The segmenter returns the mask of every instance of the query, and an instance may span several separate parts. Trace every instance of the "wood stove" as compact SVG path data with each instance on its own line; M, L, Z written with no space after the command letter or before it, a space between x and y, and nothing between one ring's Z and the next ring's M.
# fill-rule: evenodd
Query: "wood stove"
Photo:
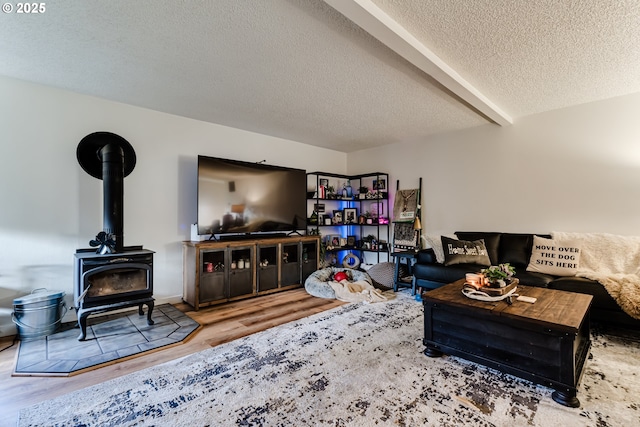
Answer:
M104 254L96 254L94 249L78 250L75 255L74 266L74 300L81 332L78 340L84 340L86 336L87 317L91 314L134 306L138 305L140 316L144 314L142 307L148 305L147 320L148 325L153 325L152 312L154 307L153 290L153 252L140 248L135 248L118 253Z
M153 292L153 252L142 248L142 246L128 247L123 246L123 179L134 170L136 159L135 152L127 140L117 135L107 132L95 132L82 139L77 147L77 156L79 164L88 174L103 181L103 228L89 244L98 249L80 249L76 251L74 263L74 302L81 331L78 340L86 340L87 317L91 314L134 306L139 306L139 315L143 315L143 305L148 305L147 323L153 326L152 313L154 305Z

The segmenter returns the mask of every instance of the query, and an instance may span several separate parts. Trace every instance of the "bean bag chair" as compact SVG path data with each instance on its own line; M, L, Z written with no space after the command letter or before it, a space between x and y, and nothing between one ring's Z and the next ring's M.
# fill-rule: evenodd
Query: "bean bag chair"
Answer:
M394 285L394 280L395 264L391 262L382 262L372 266L367 271L372 280L373 285L376 287L384 290L393 289ZM399 277L404 277L409 273L406 265L402 264L399 267Z
M334 290L328 282L332 280L334 274L338 272L342 272L346 273L350 280L357 281L362 280L372 284L371 279L367 273L362 271L347 268L331 267L327 267L316 271L309 276L305 282L305 289L310 295L322 298L335 299L336 295Z

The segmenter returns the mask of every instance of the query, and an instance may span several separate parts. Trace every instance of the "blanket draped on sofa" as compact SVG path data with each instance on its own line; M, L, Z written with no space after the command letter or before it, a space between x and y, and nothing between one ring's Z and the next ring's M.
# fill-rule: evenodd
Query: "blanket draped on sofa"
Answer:
M601 283L612 297L626 313L635 318L640 320L640 236L622 236L604 233L587 233L551 232L554 240L577 240L581 242L582 246L577 276L587 278Z

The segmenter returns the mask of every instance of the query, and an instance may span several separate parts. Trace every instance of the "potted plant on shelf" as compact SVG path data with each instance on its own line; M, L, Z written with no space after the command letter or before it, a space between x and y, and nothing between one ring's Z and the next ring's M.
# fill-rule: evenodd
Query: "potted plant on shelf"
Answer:
M365 223L370 225L373 224L373 218L370 212L368 211L367 211L363 214Z
M508 285L511 281L515 273L515 269L508 263L504 263L497 266L491 266L480 271L484 275L488 282L490 287L500 288Z

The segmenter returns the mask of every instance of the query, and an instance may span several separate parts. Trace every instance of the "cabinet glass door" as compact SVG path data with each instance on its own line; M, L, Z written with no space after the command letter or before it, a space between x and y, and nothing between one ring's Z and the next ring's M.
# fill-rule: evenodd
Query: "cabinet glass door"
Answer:
M225 255L226 251L223 248L218 250L209 250L200 252L199 272L200 278L199 301L200 303L226 299L228 293L225 284Z
M315 241L311 242L302 242L302 284L307 278L307 277L318 269L317 258L318 260L318 243Z
M281 244L281 287L299 284L301 283L300 256L300 247L299 243L295 243L291 244Z
M277 245L258 245L257 270L257 292L261 292L278 288L278 271L277 267L278 247Z
M253 284L253 273L254 259L252 247L249 246L245 247L234 247L229 249L230 262L229 277L229 297L231 298L254 293Z

